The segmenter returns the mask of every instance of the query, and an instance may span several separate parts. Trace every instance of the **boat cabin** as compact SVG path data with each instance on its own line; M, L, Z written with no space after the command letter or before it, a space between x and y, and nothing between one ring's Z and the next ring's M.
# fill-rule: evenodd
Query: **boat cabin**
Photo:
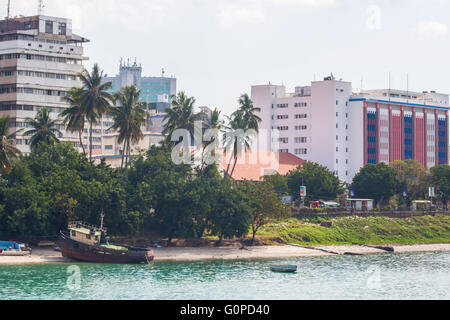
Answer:
M100 228L79 222L72 222L74 223L69 223L69 227L68 227L70 239L89 245L98 245L102 242L102 237L106 234L106 230L104 228Z

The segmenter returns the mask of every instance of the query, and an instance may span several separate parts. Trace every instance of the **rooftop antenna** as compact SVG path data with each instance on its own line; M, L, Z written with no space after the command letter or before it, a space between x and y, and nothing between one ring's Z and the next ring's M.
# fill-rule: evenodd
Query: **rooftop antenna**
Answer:
M43 13L44 5L43 0L38 0L38 15L42 15Z
M407 103L409 103L409 74L408 72L406 76L407 78Z
M5 18L9 19L10 17L10 0L8 0L7 7L7 17Z
M163 67L162 69L162 75L163 79L165 75L165 71Z
M391 101L391 72L389 72L389 88L388 93L389 97L389 101Z

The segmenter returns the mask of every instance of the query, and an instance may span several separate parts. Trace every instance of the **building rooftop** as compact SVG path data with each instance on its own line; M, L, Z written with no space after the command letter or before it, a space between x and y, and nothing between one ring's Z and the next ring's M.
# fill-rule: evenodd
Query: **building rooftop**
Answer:
M72 33L72 20L64 18L39 15L34 16L19 16L0 20L0 35L11 35L18 34L26 36L30 38L37 37L44 39L64 40L76 43L82 43L89 42L88 39Z
M302 166L305 161L292 154L288 153L260 152L246 152L244 157L244 152L238 160L235 170L234 170L232 178L239 181L245 180L254 181L262 181L262 178L266 175L280 174L285 175L300 166ZM224 153L222 163L219 165L221 170L226 171L227 169L230 156ZM229 170L231 171L235 161L233 159Z

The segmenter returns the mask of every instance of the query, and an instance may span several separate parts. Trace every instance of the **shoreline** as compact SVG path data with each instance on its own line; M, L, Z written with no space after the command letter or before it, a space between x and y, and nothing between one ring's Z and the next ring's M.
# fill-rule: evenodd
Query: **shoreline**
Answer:
M285 245L283 246L270 246L248 247L242 249L238 247L181 247L161 248L153 249L155 257L154 261L177 262L209 261L216 260L221 261L263 259L277 259L311 257L342 255L365 255L385 253L390 253L381 249L363 245L321 245L311 246ZM30 256L0 256L0 266L11 265L30 265L43 264L66 263L74 263L74 261L63 257L60 252L55 251L52 249L35 249ZM394 253L425 252L437 252L450 251L450 243L441 243L439 244L392 245Z

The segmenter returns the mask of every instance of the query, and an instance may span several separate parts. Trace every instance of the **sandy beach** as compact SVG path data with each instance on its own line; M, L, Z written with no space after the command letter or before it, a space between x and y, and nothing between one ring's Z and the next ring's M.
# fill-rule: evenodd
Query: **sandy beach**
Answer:
M310 246L287 245L285 246L273 246L247 247L243 249L236 247L199 247L195 248L189 247L179 247L154 249L155 261L191 261L214 260L266 259L289 258L317 256L342 255L361 255L385 253L387 251L380 249L366 246L354 245L311 246ZM69 263L74 262L69 259L62 257L61 253L50 249L33 249L31 256L0 256L0 265L48 264L51 263ZM395 245L391 246L396 253L419 252L450 251L450 243L448 244L428 244L406 245Z

